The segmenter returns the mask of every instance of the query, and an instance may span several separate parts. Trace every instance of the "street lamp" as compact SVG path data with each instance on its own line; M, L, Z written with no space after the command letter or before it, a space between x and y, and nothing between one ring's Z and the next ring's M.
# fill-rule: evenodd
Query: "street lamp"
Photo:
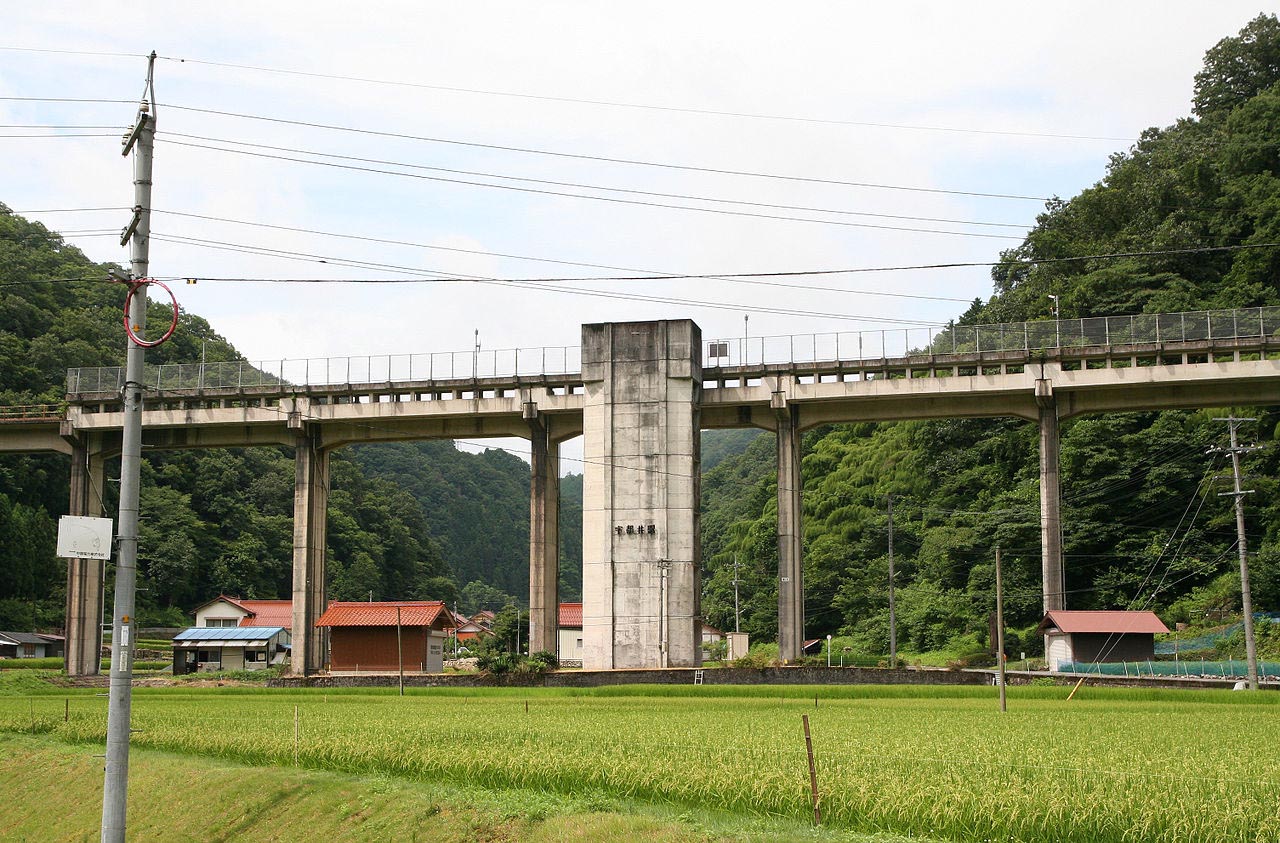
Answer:
M1059 303L1060 296L1053 294L1047 294L1047 297L1053 301L1053 315L1055 320L1058 320L1060 316Z
M831 655L832 635L828 634L826 637L827 641L826 656L827 654L827 667L830 668L831 666Z

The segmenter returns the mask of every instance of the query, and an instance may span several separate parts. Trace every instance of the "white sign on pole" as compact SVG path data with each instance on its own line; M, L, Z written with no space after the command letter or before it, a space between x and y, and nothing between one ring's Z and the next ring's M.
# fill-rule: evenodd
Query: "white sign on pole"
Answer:
M110 557L113 535L113 520L108 518L77 516L62 516L59 521L57 544L57 556L62 557L98 559L105 560Z

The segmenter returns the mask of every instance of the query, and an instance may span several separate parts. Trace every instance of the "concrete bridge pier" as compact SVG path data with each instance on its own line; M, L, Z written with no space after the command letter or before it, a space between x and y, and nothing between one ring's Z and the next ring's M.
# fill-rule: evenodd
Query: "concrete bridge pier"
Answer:
M1062 552L1060 480L1059 473L1059 423L1057 402L1053 394L1052 382L1046 379L1037 379L1035 389L1038 411L1040 464L1042 574L1044 611L1065 609L1065 578Z
M529 653L542 651L557 652L558 643L559 513L559 442L552 437L550 418L538 415L536 402L525 401L524 416L530 427L531 451L529 625Z
M293 562L291 671L295 674L309 675L323 669L326 650L323 632L314 625L325 609L325 559L327 540L327 508L330 486L329 461L330 449L325 447L319 428L303 426L300 419L291 414L290 427L296 431L295 448L294 556Z
M65 646L65 668L68 676L92 676L100 673L101 631L103 612L105 560L68 558L67 563ZM103 513L102 491L105 478L105 456L101 450L92 449L82 439L72 438L69 515L101 517Z
M585 389L583 411L585 463L583 519L584 665L588 669L641 668L701 664L699 491L700 473L701 333L691 320L586 324L582 329L582 377Z
M801 443L798 406L787 404L783 392L774 392L773 403L777 419L777 481L778 601L778 627L779 659L784 663L794 663L800 658L805 626L802 554L802 506Z

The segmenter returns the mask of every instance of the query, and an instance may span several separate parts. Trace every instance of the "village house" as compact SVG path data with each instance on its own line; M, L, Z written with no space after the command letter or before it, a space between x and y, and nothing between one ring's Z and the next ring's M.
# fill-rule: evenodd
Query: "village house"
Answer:
M447 629L460 626L442 601L389 601L385 602L333 602L316 623L317 627L329 630L330 646L329 669L331 673L395 672L401 669L415 673L443 673L443 652Z
M61 636L32 633L10 632L0 632L0 659L15 658L39 658L63 656L63 646L64 640Z
M1054 610L1047 613L1038 628L1038 632L1046 637L1046 657L1050 671L1059 671L1069 664L1150 660L1154 657L1154 634L1170 632L1164 623L1152 611L1076 611Z
M195 625L177 634L173 640L173 673L179 675L200 671L231 670L257 670L284 663L288 659L291 643L292 601L247 599L221 595L195 608Z
M292 600L272 600L245 599L220 595L214 599L202 604L195 609L195 626L204 628L219 627L250 626L270 627L277 626L291 631L292 623Z
M289 631L282 627L232 626L197 627L180 631L173 639L173 674L180 675L201 671L258 670L284 663L288 657L291 639Z

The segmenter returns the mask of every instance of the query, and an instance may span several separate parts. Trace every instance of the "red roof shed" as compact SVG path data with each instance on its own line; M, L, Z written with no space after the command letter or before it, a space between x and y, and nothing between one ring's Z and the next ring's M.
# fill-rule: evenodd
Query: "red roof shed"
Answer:
M406 670L427 672L429 666L440 658L440 644L444 630L456 626L456 620L442 601L399 601L395 602L332 602L315 626L330 629L330 669L336 671L395 671L399 669L401 656ZM397 643L397 624L401 638Z

